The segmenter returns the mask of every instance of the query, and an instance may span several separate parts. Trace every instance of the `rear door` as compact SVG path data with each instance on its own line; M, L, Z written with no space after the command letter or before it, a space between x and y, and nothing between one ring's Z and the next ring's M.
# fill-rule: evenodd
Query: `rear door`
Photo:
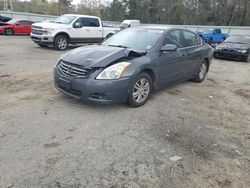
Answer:
M89 43L100 42L102 38L102 27L99 21L100 20L96 18L92 18L83 17L79 18L78 18L73 25L73 29L72 34L73 32L72 42L82 42Z
M101 42L102 40L103 35L101 22L100 21L98 18L84 18L86 23L85 27L86 29L88 34L87 35L88 39L90 39L90 42Z
M186 52L184 52L186 55L186 77L188 78L192 78L196 70L199 66L202 61L202 42L199 36L198 36L192 32L184 30L183 31L183 50Z
M182 49L182 34L181 30L174 30L167 34L163 42L162 46L163 46L167 44L173 44L177 45L178 49L175 51L161 52L160 51L158 56L159 64L159 82L161 86L170 82L181 80L185 77L186 66L185 53L186 51Z
M31 33L31 26L33 22L24 20L19 22L22 27L21 33L23 34L27 34Z

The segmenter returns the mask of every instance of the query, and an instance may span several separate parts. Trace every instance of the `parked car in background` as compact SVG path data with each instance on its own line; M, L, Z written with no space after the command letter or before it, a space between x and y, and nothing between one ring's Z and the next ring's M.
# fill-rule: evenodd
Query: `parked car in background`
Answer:
M236 36L231 36L226 39L223 43L219 45L215 48L214 57L217 58L231 59L235 60L239 60L243 61L250 62L250 36L246 36L234 35Z
M0 33L3 34L7 35L20 34L30 34L31 32L31 26L34 22L27 20L22 20L14 19L9 21L4 25L0 26Z
M80 100L107 104L112 103L122 103L127 101L131 106L136 107L145 104L153 90L160 88L173 83L188 80L192 80L196 82L202 82L205 78L211 63L213 51L211 47L207 44L196 34L188 30L174 28L161 26L156 27L152 26L148 27L136 27L123 30L109 38L99 45L81 47L70 51L61 57L55 66L54 71L54 78L55 86L60 92Z
M32 32L30 36L33 41L40 46L43 47L50 45L53 45L54 49L59 50L66 50L69 44L84 43L100 43L100 42L116 33L120 28L115 28L103 27L101 19L99 17L84 15L71 14L67 14L57 18L51 22L36 23L32 25Z
M121 23L120 27L121 29L125 29L131 27L136 27L140 26L140 20L125 20Z
M9 17L4 16L0 15L0 22L7 22L11 20L11 18Z
M228 36L227 34L223 33L222 33L221 29L217 28L202 28L204 29L199 29L197 32L197 33L206 43L210 44L214 44L223 42Z

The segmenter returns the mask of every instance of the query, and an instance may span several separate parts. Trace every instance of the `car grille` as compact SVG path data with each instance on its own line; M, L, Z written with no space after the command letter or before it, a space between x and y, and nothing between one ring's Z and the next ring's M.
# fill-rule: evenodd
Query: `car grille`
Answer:
M88 77L91 73L93 70L92 68L88 68L77 65L70 63L60 60L58 67L59 67L63 74L78 78L88 78Z
M43 28L38 26L32 26L32 34L41 35L43 34Z

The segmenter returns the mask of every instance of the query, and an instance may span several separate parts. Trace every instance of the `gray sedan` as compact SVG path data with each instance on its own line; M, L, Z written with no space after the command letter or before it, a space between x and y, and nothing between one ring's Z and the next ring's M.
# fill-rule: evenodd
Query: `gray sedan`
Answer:
M137 27L124 30L114 35L99 45L95 45L82 47L72 50L62 56L54 67L54 78L55 86L60 92L80 100L100 103L104 104L128 102L131 106L136 107L144 105L149 98L152 92L160 88L187 80L191 80L197 82L202 82L205 78L211 63L213 51L198 35L188 30L183 29L159 26L160 27Z

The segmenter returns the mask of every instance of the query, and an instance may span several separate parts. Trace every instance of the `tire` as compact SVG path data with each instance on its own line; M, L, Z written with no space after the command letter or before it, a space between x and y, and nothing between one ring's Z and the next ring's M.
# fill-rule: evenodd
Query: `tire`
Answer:
M10 36L14 34L14 32L11 28L7 28L4 33L6 33L4 34Z
M47 47L48 46L43 44L39 44L37 45L43 48Z
M203 82L206 77L208 70L208 62L205 60L204 59L201 65L200 65L198 73L197 72L196 76L192 81L199 83Z
M146 73L140 73L135 79L130 89L128 100L128 104L132 107L139 107L145 104L149 98L152 92L153 85L151 76Z
M68 42L69 42L67 37L63 35L60 35L55 38L53 46L55 50L63 51L67 49L68 47Z

